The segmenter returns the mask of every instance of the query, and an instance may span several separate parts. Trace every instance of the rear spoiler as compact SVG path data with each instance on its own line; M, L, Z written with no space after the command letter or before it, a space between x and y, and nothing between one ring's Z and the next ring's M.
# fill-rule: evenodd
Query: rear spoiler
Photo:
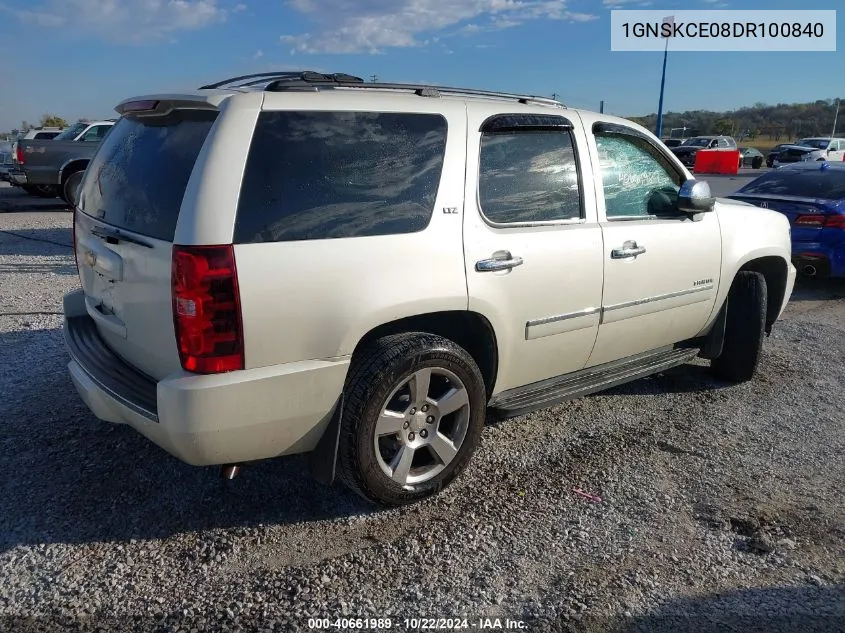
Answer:
M177 109L194 109L217 110L217 103L204 96L198 96L194 98L190 95L151 95L142 97L131 98L123 101L115 107L115 111L122 116L126 115L141 116L164 116Z

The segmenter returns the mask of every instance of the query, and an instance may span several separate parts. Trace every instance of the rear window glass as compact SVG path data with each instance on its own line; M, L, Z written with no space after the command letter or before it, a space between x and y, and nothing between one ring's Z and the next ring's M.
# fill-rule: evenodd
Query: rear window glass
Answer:
M275 242L372 236L422 231L430 222L443 164L448 124L441 115L416 113L340 112L283 112L263 112L259 117L247 162L241 190L234 237L236 243Z
M825 199L845 199L845 170L831 169L826 171L818 170L797 170L793 171L782 169L763 175L739 190L739 193L753 195L779 195Z
M103 141L88 168L80 190L79 206L82 211L115 226L157 239L172 242L184 193L198 155L217 115L217 111L201 110L177 110L167 116L142 119L122 117Z

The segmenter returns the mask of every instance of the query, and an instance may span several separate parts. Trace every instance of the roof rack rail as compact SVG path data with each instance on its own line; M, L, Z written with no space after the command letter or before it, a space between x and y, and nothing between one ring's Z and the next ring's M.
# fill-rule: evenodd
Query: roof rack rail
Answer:
M255 73L233 77L209 84L201 86L200 90L218 89L224 87L247 87L274 81L306 81L310 83L321 82L330 82L341 81L351 83L363 83L363 79L342 73L329 74L319 73L312 71L270 71L272 72ZM229 84L238 84L233 86Z
M280 92L287 90L300 90L304 89L317 90L321 88L342 88L396 90L410 91L421 97L437 98L444 94L449 95L455 95L474 96L515 100L521 103L537 103L549 105L566 106L561 102L552 98L529 95L465 88L461 88L419 84L364 82L360 78L338 73L330 75L318 73L305 72L300 74L292 73L284 77L279 77L272 81L265 87L265 91Z

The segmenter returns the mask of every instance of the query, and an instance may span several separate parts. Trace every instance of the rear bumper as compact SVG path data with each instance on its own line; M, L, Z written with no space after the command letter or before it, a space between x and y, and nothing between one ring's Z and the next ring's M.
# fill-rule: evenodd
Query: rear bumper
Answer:
M827 277L845 277L845 243L833 246L817 242L793 242L792 249L792 261L800 273L810 276Z
M14 170L9 172L8 178L11 183L19 186L28 184L27 175L23 171L19 170Z
M181 372L156 381L140 373L114 354L100 338L93 320L84 313L84 295L78 291L65 296L65 338L71 359L68 368L75 387L90 410L101 420L129 425L179 459L193 465L213 465L245 462L310 451L316 446L328 423L341 393L349 363L349 358L335 361L307 361L214 375L199 375Z

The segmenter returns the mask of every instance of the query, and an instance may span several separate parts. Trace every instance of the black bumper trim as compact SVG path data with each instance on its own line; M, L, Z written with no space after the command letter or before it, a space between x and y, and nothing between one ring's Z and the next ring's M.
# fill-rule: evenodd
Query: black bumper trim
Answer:
M109 349L98 333L95 322L88 315L66 318L64 328L64 335L69 354L95 383L112 397L135 412L154 422L158 422L157 405L157 382L130 366Z

